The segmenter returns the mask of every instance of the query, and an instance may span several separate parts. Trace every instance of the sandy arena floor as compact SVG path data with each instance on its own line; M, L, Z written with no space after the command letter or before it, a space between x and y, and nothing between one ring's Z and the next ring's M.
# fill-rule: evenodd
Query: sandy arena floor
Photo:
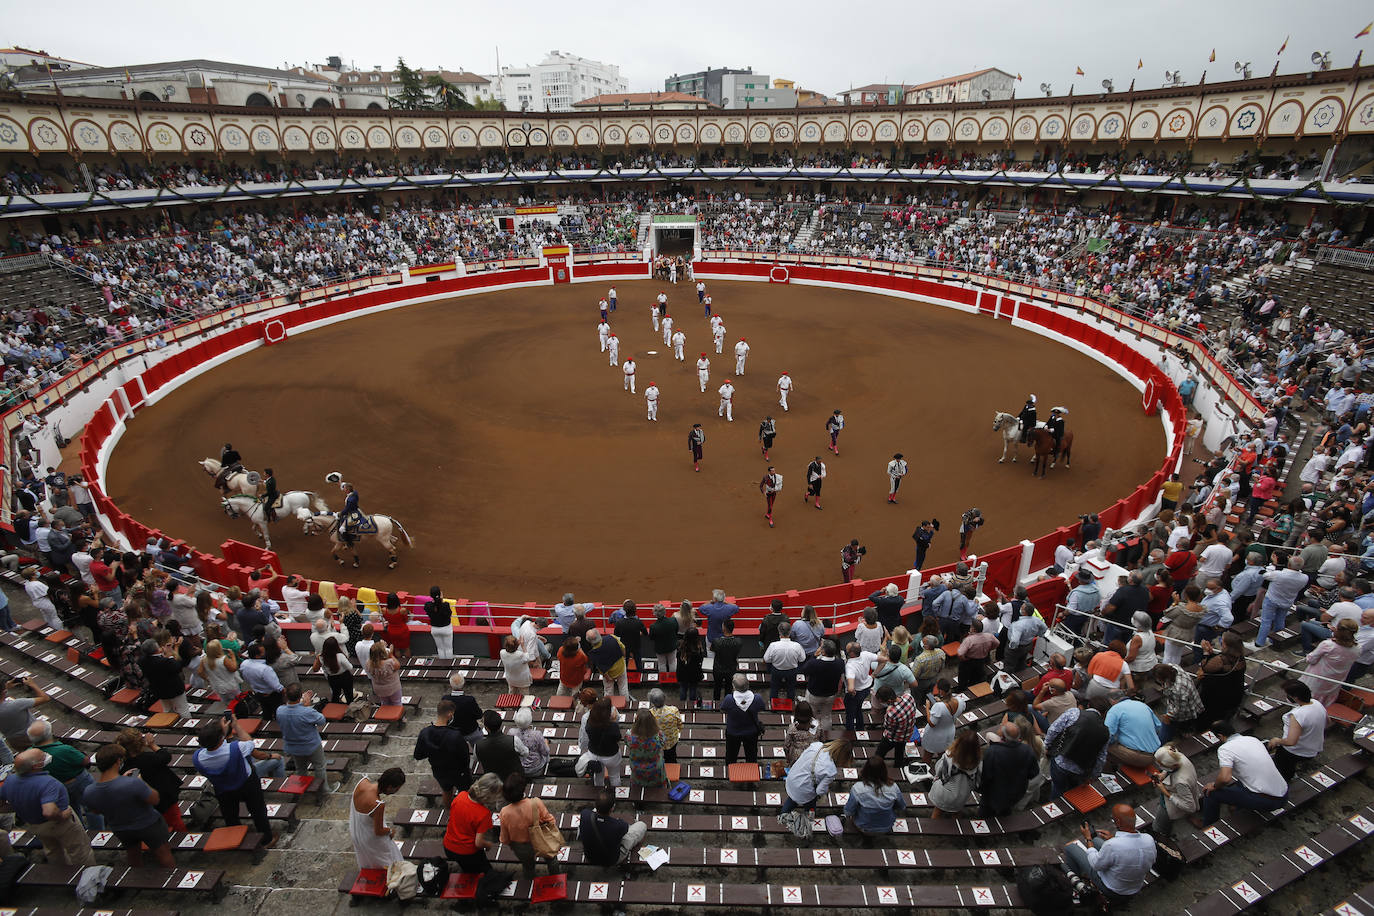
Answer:
M363 546L361 571L334 567L324 539L304 536L295 521L274 527L274 544L287 570L382 588L421 590L440 582L448 594L498 602L551 601L569 589L590 600L703 598L717 584L740 596L837 583L840 547L856 536L870 549L859 574L890 575L910 567L916 523L932 515L944 523L929 562L955 557L959 514L976 504L989 520L974 546L985 553L1038 535L1125 496L1158 469L1164 442L1159 420L1143 416L1134 388L1085 356L1002 322L884 296L800 286L714 282L708 285L727 328L726 353L714 354L707 322L688 283L669 290L671 313L687 334L687 362L677 363L649 323L649 307L661 283L619 283L620 307L610 324L639 364L639 395L630 395L596 343L598 283L511 291L408 307L331 326L249 354L192 381L134 419L111 461L107 491L126 512L209 551L228 538L254 540L248 521L227 519L198 461L231 440L254 469L273 466L282 489L315 489L338 508L343 496L323 476L336 469L359 488L363 510L397 516L416 541L392 572L375 542ZM1016 412L1032 391L1043 408L1066 405L1076 441L1072 467L1032 481L1028 463L997 465L1001 444L991 427L994 410ZM757 485L765 469L755 436L765 413L778 421L772 462L785 479L771 531ZM717 386L734 372L733 345L743 335L753 349L736 391L734 423L717 417ZM821 511L802 504L805 465L819 454L829 467ZM900 450L912 465L896 507L887 504L886 462ZM694 474L685 438L694 421L708 432L702 471ZM835 407L847 417L838 458L826 451L825 419ZM774 382L785 369L796 382L789 414L779 409ZM658 423L646 422L643 389L652 379L662 391ZM698 392L694 361L705 348L713 365L707 394Z

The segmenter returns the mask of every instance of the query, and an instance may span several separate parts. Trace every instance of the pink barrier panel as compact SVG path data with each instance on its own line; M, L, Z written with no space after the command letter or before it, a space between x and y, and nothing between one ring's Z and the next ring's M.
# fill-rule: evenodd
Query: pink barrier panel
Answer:
M1071 537L1078 541L1080 522L1071 527L1062 527L1033 541L1033 546L1031 560L1031 569L1041 569L1053 565L1055 548ZM1083 544L1076 545L1081 549Z
M1064 600L1068 590L1066 581L1061 577L1053 577L1027 586L1028 597L1032 604L1038 609L1049 624L1053 626L1054 618L1058 614L1057 607Z
M143 396L139 387L138 379L134 379L124 383L121 387L130 406L130 408L135 410L140 407L143 401Z
M574 264L573 270L575 278L592 276L615 277L621 276L635 278L649 278L648 264L633 262L613 262L597 264Z

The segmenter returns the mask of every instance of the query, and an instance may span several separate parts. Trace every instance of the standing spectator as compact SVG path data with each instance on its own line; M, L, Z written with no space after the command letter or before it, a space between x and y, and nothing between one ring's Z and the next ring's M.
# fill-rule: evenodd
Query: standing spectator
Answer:
M105 828L104 819L99 813L89 812L84 802L85 791L94 783L88 768L92 761L82 752L73 747L54 738L51 723L40 717L27 728L27 736L32 747L48 755L45 772L62 782L67 790L71 806L83 820L88 829L101 830Z
M742 747L747 762L756 763L758 759L758 741L764 730L758 715L765 709L765 702L750 690L747 676L737 673L733 679L733 693L722 701L721 708L725 715L726 765L736 762Z
M392 648L398 662L403 662L410 654L411 633L409 627L409 612L400 605L399 595L393 593L387 593L383 617L386 623L385 635L386 641Z
M494 774L503 782L511 773L522 772L523 745L514 737L503 733L501 712L489 708L482 714L482 723L486 736L477 742L475 751L476 757L484 772Z
M1100 774L1107 758L1107 750L1110 734L1099 712L1084 706L1080 698L1077 706L1062 713L1051 726L1045 737L1046 754L1049 758L1053 796L1057 798L1069 790Z
M940 676L946 661L946 656L936 636L928 634L921 638L922 651L911 660L909 664L915 680L911 689L914 697L919 705L923 705L930 690Z
M162 868L176 868L170 847L168 827L158 810L159 793L140 778L130 774L121 775L121 768L126 756L126 750L119 744L109 744L100 748L95 755L95 765L100 772L93 785L85 793L86 804L91 810L104 816L105 823L125 847L128 866L137 868L143 865L142 849L146 845Z
M34 608L39 611L46 625L56 631L64 629L52 598L50 585L40 577L38 567L28 569L24 574L25 580L24 589Z
M835 698L840 694L845 677L845 662L837 657L837 649L833 640L825 639L822 643L819 657L808 660L801 666L806 685L806 700L811 706L816 718L819 737L826 738L830 729Z
M1264 574L1265 596L1261 606L1260 626L1253 643L1246 643L1245 648L1252 651L1268 647L1268 634L1284 629L1286 617L1299 595L1309 584L1308 576L1303 572L1304 562L1298 555L1291 556L1285 569L1271 569Z
M1334 703L1349 672L1359 656L1359 649L1354 638L1359 627L1355 620L1343 619L1335 627L1332 637L1321 642L1307 657L1307 667L1300 680L1309 688L1314 700L1324 707Z
M854 639L863 651L877 654L880 648L887 642L889 634L887 630L879 621L877 612L873 607L863 611L861 618L854 632Z
M1182 595L1183 601L1173 606L1166 613L1170 622L1163 632L1165 639L1163 655L1163 663L1175 666L1180 665L1188 648L1187 644L1194 642L1196 627L1207 610L1201 605L1202 590L1195 585L1189 584L1183 590Z
M155 806L171 830L184 832L186 828L179 806L181 777L171 769L171 753L158 746L153 734L144 734L135 729L127 728L121 731L117 740L124 747L126 754L123 764L124 769L137 769L140 778L159 794Z
M875 605L878 618L884 628L891 632L902 625L902 611L905 606L905 600L896 584L890 582L882 590L876 591L869 595L867 600Z
M683 722L682 716L677 707L666 705L666 696L660 688L653 688L648 692L649 711L655 719L664 740L663 754L665 762L677 762L676 746L680 738Z
M49 864L83 868L95 864L90 842L75 812L70 805L67 791L61 783L43 770L46 755L35 749L29 749L15 755L13 773L0 786L0 801L4 804L2 810L16 812L27 829L38 837Z
M723 635L722 623L738 614L740 609L737 605L725 601L726 596L724 590L717 588L712 591L712 601L701 606L700 613L707 621L706 641L708 654L714 654L714 642Z
M1162 716L1159 734L1162 741L1167 741L1180 733L1192 730L1203 706L1194 678L1175 666L1160 663L1152 670L1152 677L1161 688L1165 702L1165 710Z
M932 817L937 819L947 816L958 816L965 810L980 779L983 752L976 732L970 729L960 731L936 763L933 773L933 780L928 792L928 799L932 807Z
M469 789L458 793L449 809L449 819L443 841L446 857L455 862L461 874L484 874L492 870L485 851L495 844L487 834L493 827L492 810L476 799L493 788L503 792L503 782L495 774L487 772Z
M507 804L500 810L500 843L509 848L521 864L524 879L533 879L536 865L536 855L529 832L537 824L556 825L556 820L540 798L526 797L527 779L523 773L514 773L507 777L503 784L503 795ZM561 870L556 857L546 860L550 874L557 874Z
M313 771L318 782L316 786L318 803L322 804L326 796L338 791L339 785L329 781L320 729L328 720L311 705L314 700L313 692L303 691L300 683L288 686L284 693L285 704L278 709L276 719L282 733L283 753L293 758L296 776L304 776L308 767Z
M1009 814L1026 795L1032 781L1041 776L1037 755L1025 739L1033 739L1033 735L1026 735L1016 721L1003 720L984 753L979 788L981 798L979 812L981 817L1000 817Z
M628 683L627 662L627 655L625 647L618 637L613 635L608 638L603 637L597 630L593 629L587 633L587 655L592 666L601 673L606 695L618 694L629 699L630 695Z
M446 698L439 701L435 721L421 730L417 736L413 751L413 759L429 761L431 772L442 792L444 809L450 807L456 792L466 790L472 782L468 743L461 732L453 725L455 705L452 700Z
M367 673L371 681L374 697L378 705L399 705L402 701L402 691L400 683L400 662L393 656L391 648L387 642L383 640L374 643L369 652Z
M521 614L512 625L512 633L519 642L519 650L531 666L542 668L546 666L551 658L551 650L543 638L539 635L539 631L549 625L548 618L536 618Z
M567 695L574 696L580 691L587 680L589 669L589 660L582 650L580 641L574 637L567 637L557 655L559 670L559 684L556 690L556 695L561 696Z
M1216 651L1209 641L1202 644L1202 661L1197 680L1198 691L1204 709L1195 722L1198 729L1206 729L1218 720L1231 718L1239 708L1246 691L1246 651L1240 637L1232 630L1222 634L1220 651Z
M817 739L817 729L811 705L805 699L794 704L792 721L785 730L783 742L784 758L784 769L790 768L805 749Z
M1135 629L1127 644L1126 661L1134 679L1139 681L1142 676L1153 671L1158 663L1158 658L1156 653L1157 641L1153 628L1153 620L1147 611L1137 611L1131 620Z
M820 647L820 642L824 637L824 628L816 614L814 607L808 605L803 608L801 615L798 620L792 623L791 630L791 637L804 651L806 658L810 658L816 656Z
M984 631L984 622L982 618L973 620L970 634L962 639L957 653L960 659L958 670L958 682L960 689L965 690L976 684L985 682L988 658L997 650L998 642L996 635Z
M1047 632L1046 624L1030 601L1022 601L1019 608L1019 613L1008 626L1003 668L1006 672L1014 674L1022 670L1034 646L1036 639Z
M1314 698L1308 685L1302 681L1290 679L1284 682L1283 688L1288 701L1295 706L1283 715L1284 730L1282 735L1269 739L1265 744L1273 754L1275 765L1285 781L1291 783L1300 764L1309 765L1322 751L1324 744L1324 733L1328 718L1326 708Z
M1152 781L1160 793L1159 812L1154 822L1158 832L1172 836L1174 821L1195 815L1198 809L1200 794L1196 771L1192 762L1171 745L1165 745L1155 752L1155 761L1160 771L1151 775Z
M586 618L587 605L583 604L574 605L574 619L567 631L567 635L578 639L584 652L588 650L587 636L594 627L592 622Z
M690 702L695 707L700 707L699 685L703 678L703 666L705 655L705 648L697 628L692 628L685 631L677 653L677 669L676 676L678 684L680 702Z
M353 680L354 667L340 645L337 637L331 635L324 642L320 655L315 664L318 669L323 672L331 691L331 703L351 703L354 697Z
M902 691L899 696L891 686L883 685L877 689L877 699L885 705L883 719L882 736L874 753L879 759L884 758L889 750L894 751L894 766L899 770L904 769L906 762L906 746L911 741L915 726L917 707L915 701L908 692Z
M523 696L533 683L533 675L527 658L520 648L520 641L513 635L508 635L504 639L499 659L504 670L504 676L511 694Z
M769 612L761 620L758 627L758 640L760 652L765 652L770 645L778 638L778 627L786 621L786 616L783 612L783 602L779 599L772 599Z
M791 627L785 620L777 627L777 639L768 646L763 655L763 660L768 666L770 674L770 700L777 698L781 686L781 692L790 700L796 700L796 677L799 666L805 661L806 655L803 649L791 639Z
M630 657L634 659L635 671L643 673L643 640L647 633L643 623L638 617L635 602L627 600L623 603L624 616L615 623L613 632L616 638L620 640Z
M922 759L927 763L945 751L953 739L957 721L964 711L965 705L963 699L954 693L953 685L947 678L939 678L933 686L925 703L924 714L926 726L921 735L920 747Z
M185 695L186 689L182 674L184 663L177 652L180 638L165 630L160 630L155 637L144 641L141 647L142 653L141 665L151 693L165 708L181 717L189 717L190 707Z
M813 811L817 800L827 792L838 771L835 763L825 744L819 737L814 737L788 768L785 782L786 796L782 805L781 813L785 814L799 807Z
M655 604L653 611L654 621L649 628L649 634L657 659L657 669L661 676L665 672L676 672L677 666L678 625L675 617L667 615L666 608L663 604Z
M51 697L41 689L36 680L31 677L20 679L16 678L0 684L0 732L4 738L4 743L0 745L0 765L14 763L14 753L29 748L27 729L32 721L32 708L51 702ZM32 698L16 698L7 695L9 690L21 685L26 686L35 694Z
M531 713L528 707L522 707L513 714L513 722L515 729L513 737L521 748L521 769L525 776L532 777L543 773L548 763L550 754L549 746L541 731L533 726Z
M890 834L897 815L905 809L905 802L899 789L892 781L885 763L880 758L870 757L865 761L857 781L851 785L849 798L844 807L844 814L849 817L857 830L866 836Z
M197 738L200 748L193 755L193 762L197 771L208 779L213 789L226 825L239 826L241 822L239 812L240 805L246 806L258 833L263 837L266 849L275 846L276 838L271 829L261 784L250 760L262 752L256 751L256 743L242 728L236 718L206 719L197 729ZM234 741L225 740L232 733Z
M393 863L402 861L401 851L394 841L395 829L385 824L385 803L382 796L396 793L405 783L405 772L394 766L381 773L375 782L364 777L360 778L353 792L350 807L349 828L357 862L359 868L386 869Z
M906 694L910 686L915 683L915 676L907 665L902 662L903 647L894 640L884 650L879 652L879 662L873 673L875 690L881 690L882 686L887 686L898 696ZM875 716L878 710L878 704L874 704ZM899 628L904 634L906 628Z
M283 687L276 672L265 660L265 647L260 643L255 643L248 649L248 659L240 666L240 673L245 683L261 704L263 719L273 719L283 697Z
M742 647L742 641L734 635L735 626L733 619L725 619L722 624L722 635L715 640L712 672L713 684L712 703L719 703L723 693L727 691L739 666L738 661Z
M845 731L857 731L863 727L863 716L862 705L871 692L873 682L871 674L872 668L878 659L874 653L862 651L858 643L850 642L846 648L844 705L845 711Z
M582 808L579 817L579 838L582 844L584 859L588 864L606 867L629 861L634 851L643 841L648 829L644 822L638 821L632 824L611 815L615 801L614 793L608 789L602 789L597 796L595 808Z
M1073 842L1064 848L1068 869L1105 893L1109 901L1117 902L1135 895L1144 887L1156 858L1155 837L1137 832L1136 810L1128 804L1118 804L1111 808L1115 831L1099 830L1095 839L1086 822L1081 829L1084 846Z
M453 724L464 736L474 754L476 744L483 734L482 725L484 713L479 703L471 696L464 693L465 679L461 673L455 673L449 678L450 688L449 693L443 698L452 701L455 705Z
M578 763L581 773L592 769L594 785L601 786L608 777L611 787L620 786L621 776L620 771L622 760L622 734L609 698L604 696L594 702L585 722L586 746Z
M649 709L640 709L637 714L631 732L625 739L625 755L629 761L631 769L631 786L644 788L660 788L665 784L664 753L665 737L659 728L657 719Z
M430 589L431 600L423 606L429 622L431 636L435 644L436 654L439 659L453 659L453 620L452 605L442 597L440 587L436 585Z
M1205 827L1219 819L1223 803L1264 812L1281 807L1290 789L1262 741L1252 736L1236 734L1232 722L1225 720L1215 724L1212 730L1225 741L1216 749L1219 769L1211 782L1205 785L1201 821L1193 820L1195 826Z

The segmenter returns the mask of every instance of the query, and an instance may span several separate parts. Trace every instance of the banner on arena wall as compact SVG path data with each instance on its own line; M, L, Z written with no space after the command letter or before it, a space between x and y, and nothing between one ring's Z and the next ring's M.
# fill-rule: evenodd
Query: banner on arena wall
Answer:
M558 213L558 208L555 204L550 206L536 206L516 207L514 212L518 216L541 215L553 215Z

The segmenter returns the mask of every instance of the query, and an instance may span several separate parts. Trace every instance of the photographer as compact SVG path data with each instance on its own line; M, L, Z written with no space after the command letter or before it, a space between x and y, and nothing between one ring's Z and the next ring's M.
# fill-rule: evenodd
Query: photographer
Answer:
M265 848L271 848L277 843L269 822L261 783L251 761L255 757L280 757L257 750L255 741L245 732L230 712L221 718L204 720L197 730L197 738L200 748L193 755L193 763L197 771L208 779L214 791L226 826L240 825L239 804L246 807L257 831L263 838Z
M961 518L960 533L960 559L966 559L975 532L986 523L980 509L974 507L964 512Z
M841 550L842 566L842 581L847 583L853 580L853 570L862 560L867 551L866 547L860 546L859 539L852 539L850 543Z

